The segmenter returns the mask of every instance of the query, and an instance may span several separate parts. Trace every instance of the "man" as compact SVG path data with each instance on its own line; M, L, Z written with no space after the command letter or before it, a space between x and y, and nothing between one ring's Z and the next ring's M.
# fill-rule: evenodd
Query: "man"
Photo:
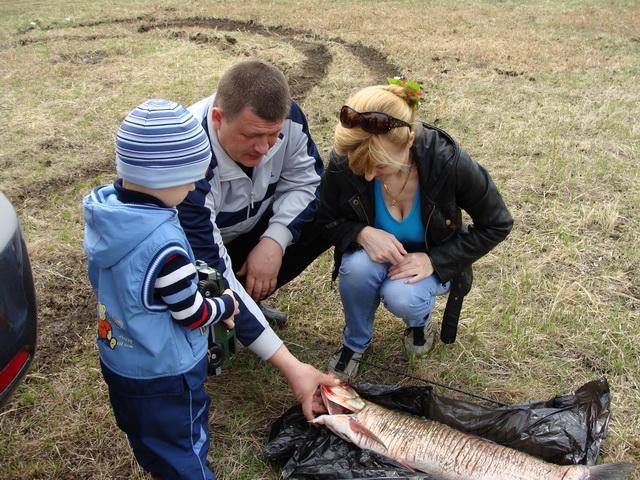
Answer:
M209 137L213 156L207 176L179 207L180 220L196 256L222 273L225 281L234 271L251 300L259 302L299 274L316 258L328 248L328 244L313 226L318 204L318 189L323 169L322 161L309 132L306 119L301 109L290 97L287 81L282 72L272 65L259 61L245 61L235 65L223 74L215 94L191 106L190 110L201 122ZM280 325L286 323L286 315L259 303L260 309L270 322ZM241 315L254 313L241 308Z

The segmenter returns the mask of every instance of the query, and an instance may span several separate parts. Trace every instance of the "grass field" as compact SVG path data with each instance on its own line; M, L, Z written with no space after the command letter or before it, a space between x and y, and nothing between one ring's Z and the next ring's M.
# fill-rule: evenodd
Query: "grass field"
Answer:
M421 82L427 94L419 117L450 132L477 161L489 168L517 223L508 239L475 265L475 286L464 304L457 343L438 346L427 359L407 363L401 350L402 323L380 310L370 360L508 403L549 398L605 375L611 386L613 416L601 461L631 459L640 464L640 167L640 3L632 0L543 1L320 1L222 2L115 0L109 2L0 0L0 188L18 209L32 259L39 300L39 350L27 379L0 413L0 476L4 479L145 479L115 423L98 367L95 343L94 303L84 269L81 199L93 186L114 180L114 133L130 108L150 97L167 97L187 105L213 92L221 71L239 59L259 57L277 64L288 76L294 96L304 107L315 140L326 160L339 108L352 91L398 73ZM272 367L243 351L232 368L207 383L214 400L211 418L213 468L221 479L277 479L280 472L260 455L269 426L293 401L285 382ZM327 253L299 278L277 293L272 302L290 313L291 322L280 334L295 355L321 368L341 342L342 316L337 290L330 283L331 255ZM407 384L407 378L365 367L361 380Z

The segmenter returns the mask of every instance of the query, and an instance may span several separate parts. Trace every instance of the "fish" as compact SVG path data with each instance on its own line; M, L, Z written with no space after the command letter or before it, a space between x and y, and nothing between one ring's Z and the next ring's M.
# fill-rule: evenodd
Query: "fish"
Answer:
M635 466L632 462L624 461L592 466L576 465L556 465L486 439L460 431L436 421L386 408L361 398L353 388L347 385L321 386L321 394L327 413L314 418L311 423L325 426L345 441L350 442L362 449L370 450L394 461L413 471L426 473L439 480L624 480L635 471Z

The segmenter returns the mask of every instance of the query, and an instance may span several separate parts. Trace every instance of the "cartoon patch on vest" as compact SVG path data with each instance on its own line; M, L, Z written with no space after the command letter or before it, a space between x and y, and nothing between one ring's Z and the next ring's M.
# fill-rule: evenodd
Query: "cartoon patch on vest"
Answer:
M98 324L98 339L105 341L112 350L116 347L117 343L117 339L113 337L112 328L111 324L106 320L106 306L102 304L98 304L98 316L97 320Z

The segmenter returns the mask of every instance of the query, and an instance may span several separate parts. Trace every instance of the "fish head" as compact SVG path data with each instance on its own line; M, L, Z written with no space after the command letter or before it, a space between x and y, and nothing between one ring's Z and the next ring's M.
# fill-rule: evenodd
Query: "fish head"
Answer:
M366 406L365 402L352 387L345 385L331 386L321 385L321 394L325 407L330 415L349 413L356 413L362 410Z
M342 439L348 442L354 442L353 436L354 432L350 427L351 419L350 415L342 414L329 414L319 416L312 420L311 423L325 426Z

